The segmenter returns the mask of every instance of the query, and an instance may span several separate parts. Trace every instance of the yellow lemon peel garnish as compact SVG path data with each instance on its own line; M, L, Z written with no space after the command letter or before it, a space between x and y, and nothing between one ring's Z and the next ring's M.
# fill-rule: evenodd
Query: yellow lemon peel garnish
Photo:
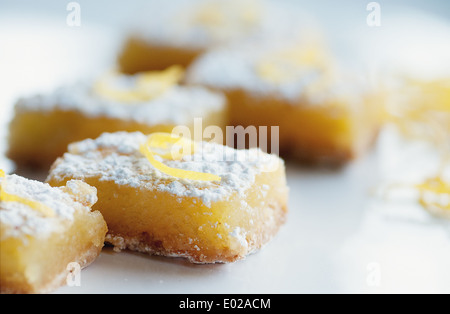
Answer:
M170 176L182 179L187 179L199 181L221 181L221 177L216 175L174 168L168 166L157 160L156 161L155 154L166 159L179 160L184 156L188 154L192 154L195 149L195 142L194 142L187 138L181 137L168 133L153 133L148 138L147 142L140 146L141 153L145 156L154 167L160 171ZM164 153L158 152L155 150L163 150L168 151L170 145L172 147L171 151ZM172 148L180 148L182 149L175 150Z
M134 103L148 101L157 98L166 92L171 88L180 82L184 74L184 69L180 66L174 65L162 71L153 71L143 72L135 75L135 82L132 82L131 87L127 88L114 86L114 81L119 79L123 76L124 80L128 78L123 74L113 71L97 81L93 88L95 92L105 98L114 101L124 103Z
M55 213L52 208L49 207L42 203L27 199L21 197L16 195L7 193L5 190L6 182L7 182L5 172L2 170L0 170L0 178L4 178L3 179L0 185L0 201L9 202L17 202L27 206L39 212L48 217L54 217Z
M426 180L422 183L414 186L421 194L419 201L421 205L427 209L435 211L437 209L443 211L447 211L447 215L450 214L450 183L445 181L440 177L434 177ZM440 202L436 199L440 196L445 197L449 200L445 203ZM430 195L434 196L431 198L428 196Z
M411 186L420 193L418 201L422 207L436 215L450 217L450 183L445 181L443 178L444 169L447 167L450 160L450 79L439 79L430 81L410 79L405 78L402 87L396 90L394 95L395 101L391 101L387 107L385 113L385 122L389 122L396 126L403 136L408 139L425 141L435 146L440 155L441 165L437 175L431 177L418 184Z

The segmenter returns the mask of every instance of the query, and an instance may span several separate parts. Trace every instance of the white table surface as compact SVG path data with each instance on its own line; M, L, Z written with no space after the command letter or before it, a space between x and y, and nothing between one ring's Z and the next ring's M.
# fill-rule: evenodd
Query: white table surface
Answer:
M425 144L405 141L391 128L386 128L382 133L376 146L368 155L339 170L311 169L288 163L287 168L288 183L291 190L288 220L276 237L260 251L239 262L219 265L193 265L179 259L149 256L131 252L117 253L106 247L98 259L81 273L81 287L62 287L56 293L345 293L450 293L450 222L432 217L419 206L410 191L396 190L388 197L383 197L381 192L386 185L397 182L412 182L435 170L437 159L432 149ZM65 6L57 5L51 1L44 1L31 7L22 1L0 1L0 168L13 172L13 164L4 157L6 145L7 124L11 117L13 101L20 95L49 90L60 84L102 72L113 65L127 15L134 10L130 5L123 9L122 15L115 15L121 7L116 1L111 9L105 1L89 2L80 1L82 9L82 27L75 28L67 27ZM399 14L409 9L386 12L381 29L376 33L365 25L365 3L358 7L349 6L349 12L360 11L362 24L356 32L341 33L342 39L350 42L355 33L362 42L383 36L388 37L416 29L423 30L422 37L437 45L443 45L439 34L449 34L449 21L439 9L448 10L449 6L443 2L430 2L433 15L422 13L416 10L407 15ZM384 52L383 57L401 55L398 41L393 39L391 53ZM420 68L415 58L425 59L417 50L402 66L413 63ZM420 21L433 30L431 37L421 28ZM412 22L398 27L398 20ZM327 20L323 24L328 25L340 22ZM346 19L342 19L342 25L351 23ZM413 1L422 9L420 1Z

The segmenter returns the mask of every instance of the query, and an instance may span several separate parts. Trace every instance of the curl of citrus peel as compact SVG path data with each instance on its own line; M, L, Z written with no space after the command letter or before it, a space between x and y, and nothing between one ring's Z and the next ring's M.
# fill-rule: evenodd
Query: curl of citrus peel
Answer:
M176 178L193 180L198 181L221 181L221 177L210 173L204 173L187 170L172 168L157 160L154 155L157 155L166 159L179 160L184 156L193 153L196 147L195 142L187 138L178 136L168 133L153 133L147 139L146 143L142 144L140 148L141 152L156 169L166 174Z
M400 87L392 91L392 100L388 103L385 113L384 122L393 124L401 133L406 139L415 140L421 140L430 143L436 147L440 155L441 163L438 175L432 176L421 183L412 186L408 185L418 191L420 195L418 201L423 208L435 215L450 218L450 182L443 180L443 169L447 167L450 160L450 79L421 80L406 78L402 78Z
M10 194L5 191L5 187L7 183L6 176L4 171L0 169L0 178L3 179L0 185L0 201L7 202L17 202L27 206L34 210L39 212L48 217L54 217L55 213L52 208L49 207L42 203L27 199L21 197L13 194Z
M419 201L422 206L426 209L433 213L450 218L450 182L445 182L442 178L438 176L438 177L429 178L422 183L414 186L420 193L420 197Z
M127 76L116 71L113 71L107 74L96 82L94 89L95 93L107 99L122 103L134 103L148 101L159 97L175 85L179 83L183 76L184 72L182 67L175 65L161 71L149 71L140 73L133 76ZM121 79L126 80L135 80L130 84L124 84L129 86L118 86L117 82Z

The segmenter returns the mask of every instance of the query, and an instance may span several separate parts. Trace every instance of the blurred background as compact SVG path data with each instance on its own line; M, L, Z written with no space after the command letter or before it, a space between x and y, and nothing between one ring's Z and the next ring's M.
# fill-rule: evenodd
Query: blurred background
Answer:
M67 19L72 10L69 6L70 1L50 1L0 0L0 84L6 88L0 95L0 103L3 108L8 107L21 94L48 90L59 84L98 74L114 66L122 44L131 28L140 21L153 19L162 5L159 1L133 0L124 5L122 1L75 1L81 9L79 26L68 25ZM372 8L369 1L323 1L281 0L277 2L291 3L299 7L302 14L299 19L309 16L317 22L337 56L370 71L403 71L417 75L433 77L440 76L447 76L450 71L450 21L450 3L446 1L431 0L431 1L405 0L379 1L380 11L380 26L369 26L367 20ZM171 4L179 2L191 2L193 6L199 0L170 0Z
M448 221L432 218L415 202L404 201L404 190L387 202L384 197L376 197L383 188L396 183L403 183L435 173L440 161L438 153L426 143L404 141L400 135L389 129L383 132L373 154L338 172L314 171L293 165L288 166L288 180L292 190L304 192L291 197L291 216L287 226L273 245L277 259L263 252L266 264L254 259L236 266L225 266L220 270L209 268L200 276L198 268L180 267L177 263L163 263L157 259L147 264L137 259L135 272L118 274L130 285L130 291L184 292L183 288L192 287L191 292L396 292L450 292L450 228ZM53 0L28 1L22 0L0 0L0 167L10 172L14 167L4 156L8 122L11 118L14 102L19 96L49 91L59 85L94 76L114 67L122 45L131 28L141 19L152 19L163 1L80 0L75 2L80 6L80 26L67 23L69 1ZM370 1L352 0L331 1L273 0L280 2L288 2L300 8L302 15L311 17L323 31L335 55L350 65L375 74L400 74L413 78L429 80L450 78L450 0L400 0L378 1L380 12L379 25L370 25L367 19L371 12ZM95 292L97 288L108 286L113 290L114 279L104 279L94 264L86 280L85 290L63 290L63 292ZM99 262L100 267L117 271L117 265L131 263L124 255L114 262L107 254ZM138 270L150 272L158 284L141 290L144 285L129 283L143 279ZM370 278L378 269L382 272L382 284ZM211 287L206 283L213 277L222 287ZM275 269L273 276L263 277L268 267ZM329 197L323 198L323 191L328 191ZM196 0L182 0L194 4Z

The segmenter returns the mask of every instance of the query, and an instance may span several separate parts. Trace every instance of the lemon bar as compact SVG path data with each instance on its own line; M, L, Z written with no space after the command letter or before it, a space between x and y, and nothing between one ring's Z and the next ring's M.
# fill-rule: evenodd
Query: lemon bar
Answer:
M140 131L147 133L158 131L170 132L174 126L181 125L193 128L195 118L201 118L204 126L211 125L224 126L226 103L224 96L201 87L186 87L178 84L182 74L178 68L173 67L163 71L149 72L130 76L112 72L90 83L82 83L61 87L50 94L38 95L20 99L15 106L15 116L10 125L8 156L20 166L48 167L66 151L69 143L89 138L96 138L104 132L129 131Z
M1 187L0 218L0 293L47 293L65 284L71 270L77 270L71 267L74 262L81 269L94 261L102 249L107 229L106 223L99 212L90 210L92 206L97 200L96 189L80 181L70 181L64 186L60 188L54 188L41 182L33 181L14 175L7 175L1 174L0 179Z
M94 140L87 140L69 145L69 152L55 162L46 181L53 186L60 186L73 179L82 180L98 189L99 202L93 207L102 213L108 225L107 242L115 246L116 250L128 249L163 256L183 257L193 263L224 263L237 261L258 250L274 236L286 219L288 191L286 183L284 163L278 156L263 153L260 149L238 150L211 142L196 142L190 154L175 154L176 156L155 153L171 142L169 133L154 133L148 137L139 132L131 133L120 132L116 133L106 133ZM146 147L148 139L153 137L158 145Z
M190 84L204 85L227 94L229 106L230 125L239 126L279 126L279 151L281 155L305 162L327 164L341 164L358 156L365 152L376 136L381 119L378 111L382 106L382 93L378 93L369 80L348 70L343 70L322 41L311 38L289 42L277 41L247 45L232 46L211 51L198 58L188 69L186 81Z
M396 128L406 140L418 140L426 142L436 149L439 162L435 170L424 177L420 183L413 184L403 183L410 186L419 193L419 204L432 215L450 219L450 77L439 77L425 79L412 76L406 77L397 78L391 83L388 103L386 113L386 121Z
M189 66L195 59L207 51L216 47L238 42L243 42L257 38L266 38L277 37L282 35L291 38L302 29L305 19L301 11L285 4L261 0L200 0L188 1L172 0L174 1L159 2L147 9L145 15L130 31L118 59L119 68L122 72L131 74L142 71L153 70L159 70L175 64L185 67Z

